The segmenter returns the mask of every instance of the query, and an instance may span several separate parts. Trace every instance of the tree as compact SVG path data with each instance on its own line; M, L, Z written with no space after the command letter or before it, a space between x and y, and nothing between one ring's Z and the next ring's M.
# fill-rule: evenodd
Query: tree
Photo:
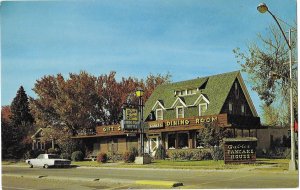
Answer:
M12 136L12 128L10 124L10 114L11 116L10 106L2 106L1 109L1 140L2 156L5 156L7 153L7 149L12 145L12 141L10 137Z
M227 128L221 128L215 125L211 124L210 124L199 130L199 134L197 137L197 141L207 147L211 147L216 145L219 146L223 138L228 138L233 137L233 135L231 131L226 129Z
M146 99L151 94L155 86L169 81L170 75L163 76L161 75L150 75L146 81L131 77L126 78L124 77L119 81L116 80L116 72L110 72L109 74L101 75L98 77L93 76L83 71L78 74L70 73L68 79L66 79L60 74L53 76L45 76L40 80L37 81L33 89L37 95L36 99L31 98L30 102L37 126L44 127L50 126L60 129L67 127L75 134L78 130L87 129L92 129L99 124L114 124L119 123L122 118L122 106L130 94L134 93L137 87L141 87L145 89Z
M69 79L65 80L61 74L57 74L57 76L46 76L39 80L38 80L33 89L39 98L35 99L31 98L30 101L37 124L41 127L45 127L49 126L53 127L57 127L61 129L66 126L75 134L77 129L92 128L96 125L96 121L98 118L102 118L105 112L102 105L103 103L101 98L97 95L96 82L96 77L95 77L83 71L78 74L69 73Z
M22 85L17 92L16 96L13 100L10 107L10 115L8 108L4 108L4 119L9 115L10 121L3 121L3 128L2 132L3 132L5 136L1 136L6 140L3 140L7 149L6 150L8 157L19 158L22 156L27 147L28 143L25 143L27 137L32 130L34 121L33 117L30 112L28 98Z
M238 61L242 68L242 72L247 72L249 81L252 85L252 90L257 92L261 100L268 106L275 102L275 105L280 107L282 104L289 105L289 90L290 86L289 73L289 58L288 54L289 48L284 40L282 35L277 27L269 27L269 37L264 37L259 34L258 37L258 42L250 44L247 49L246 53L241 52L239 48L234 49L233 51ZM297 97L297 64L293 61L293 91L294 95L293 100L294 104L294 108L296 111L298 102ZM296 39L294 34L292 42L293 56L293 60L296 60L295 51L296 53ZM286 118L286 116L279 115L281 116L278 118ZM282 112L279 114L285 113L289 113L287 112Z

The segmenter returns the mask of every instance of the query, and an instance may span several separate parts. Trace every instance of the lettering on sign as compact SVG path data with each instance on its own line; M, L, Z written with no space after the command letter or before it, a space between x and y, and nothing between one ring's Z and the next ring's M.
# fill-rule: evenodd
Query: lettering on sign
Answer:
M213 123L218 121L218 117L216 116L205 116L207 117L202 117L191 119L172 120L158 121L148 122L150 130L151 129L158 128L162 128L166 126L168 127L177 126L186 126L194 124L196 124Z
M148 122L149 127L150 129L157 128L163 128L164 127L164 123L162 122Z
M255 162L256 158L256 141L254 140L247 140L249 141L244 140L238 141L240 140L231 141L233 142L227 141L225 139L224 150L224 154L225 164L228 163L250 163Z
M189 125L190 123L190 121L188 120L175 120L173 121L168 121L166 122L166 126L174 126Z
M138 109L132 108L126 108L125 111L125 120L129 120L136 121L138 120Z
M105 132L119 131L121 131L121 126L116 127L114 126L107 126L109 127L104 127L103 130Z
M209 117L197 118L196 120L196 124L207 123L216 122L218 120L217 116L211 116L213 117Z

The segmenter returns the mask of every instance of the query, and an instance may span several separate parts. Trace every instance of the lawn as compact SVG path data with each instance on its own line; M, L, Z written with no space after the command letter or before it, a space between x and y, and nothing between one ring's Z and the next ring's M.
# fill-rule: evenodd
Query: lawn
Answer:
M184 161L162 160L154 160L151 164L143 165L137 165L133 163L116 162L114 163L110 162L106 163L99 163L95 161L82 161L78 162L72 161L72 165L79 166L84 167L82 166L89 167L106 167L129 168L154 168L177 169L198 169L213 170L236 169L249 169L253 170L272 171L281 171L288 170L288 166L289 160L287 159L263 159L259 158L255 164L227 164L225 165L223 160L215 161L211 160L195 161ZM2 165L11 165L26 166L26 163L24 161L12 160L5 160L7 161L2 161Z
M257 159L257 162L254 164L227 164L225 165L223 160L217 161L210 160L196 161L183 161L161 160L154 160L151 164L143 165L137 165L133 163L115 162L117 163L98 163L95 161L72 162L72 164L80 166L97 167L107 167L130 168L155 168L178 169L203 169L212 170L235 169L251 169L266 170L266 171L270 170L274 171L275 170L282 171L288 169L288 164L289 160L285 159Z

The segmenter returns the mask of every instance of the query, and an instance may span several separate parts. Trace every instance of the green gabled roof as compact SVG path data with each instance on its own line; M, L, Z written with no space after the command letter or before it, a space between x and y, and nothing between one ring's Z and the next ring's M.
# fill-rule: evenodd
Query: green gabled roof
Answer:
M183 96L181 98L186 105L193 105L197 99L202 93L209 101L208 109L206 114L209 115L219 114L231 88L233 84L239 73L239 71L235 71L233 72L225 73L211 76L198 78L196 79L179 82L172 83L160 85L156 88L145 104L144 113L145 120L147 118L152 108L157 101L163 102L163 104L166 109L170 108L178 97L175 95L175 91L178 90L193 89L198 88L207 81L205 89L200 89L197 93L193 95Z

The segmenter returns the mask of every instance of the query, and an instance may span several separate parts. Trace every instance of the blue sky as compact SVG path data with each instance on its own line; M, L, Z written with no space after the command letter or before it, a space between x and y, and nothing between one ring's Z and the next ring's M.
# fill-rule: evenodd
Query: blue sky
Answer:
M71 72L77 73L82 69L96 76L116 70L118 78L132 76L143 78L150 73L171 73L173 82L237 70L241 68L237 63L232 50L237 47L246 50L246 46L257 39L257 33L266 33L268 26L275 23L270 15L257 13L256 7L261 1L229 0L154 0L148 1L114 0L102 1L46 1L16 2L1 2L1 105L9 105L15 96L19 86L23 85L28 95L34 97L33 89L35 81L46 75L54 75L61 73L66 76ZM296 19L296 0L264 0L271 11L276 15L287 22L293 24ZM246 82L256 108L259 112L260 100L250 88L250 84Z

